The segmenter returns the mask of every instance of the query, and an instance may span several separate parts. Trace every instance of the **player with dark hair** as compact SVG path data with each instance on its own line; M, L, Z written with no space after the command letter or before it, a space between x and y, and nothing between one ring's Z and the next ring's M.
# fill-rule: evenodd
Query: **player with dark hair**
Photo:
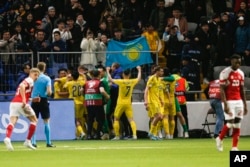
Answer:
M119 86L119 89L117 103L114 114L114 124L115 138L112 140L118 140L120 139L120 135L119 130L120 129L119 122L121 116L125 111L126 116L130 123L133 135L133 139L137 139L136 129L136 125L134 120L133 119L133 113L131 101L132 94L134 86L138 83L141 78L141 67L137 65L138 75L136 79L130 79L130 74L131 76L130 69L125 70L122 75L123 77L123 79L113 79L110 74L110 69L111 68L107 67L107 72L109 80Z
M223 142L222 142L226 134L228 133L229 129L233 129L232 134L232 151L238 151L238 143L240 135L241 121L243 119L243 115L246 115L248 113L246 99L244 91L244 72L241 70L239 68L241 64L241 58L239 55L235 54L231 57L231 66L230 66L226 68L220 73L220 78L219 76L220 81L221 99L224 105L224 113L225 119L227 123L224 125L220 134L216 139L216 146L218 150L219 151L223 151Z

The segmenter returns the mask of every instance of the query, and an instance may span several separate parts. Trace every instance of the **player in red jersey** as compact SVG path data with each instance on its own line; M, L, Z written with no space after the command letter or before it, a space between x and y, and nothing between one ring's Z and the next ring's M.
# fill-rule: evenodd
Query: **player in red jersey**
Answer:
M233 128L232 135L232 149L230 150L237 151L238 149L238 143L240 134L241 120L243 119L243 115L247 115L247 107L245 95L244 90L244 75L243 71L239 69L239 68L241 64L241 58L239 55L235 54L231 57L231 66L226 68L220 73L220 77L221 99L224 105L224 111L225 119L227 123L224 125L222 130L220 134L216 139L216 146L219 151L223 151L223 142L222 142L229 129Z
M28 133L26 141L24 142L24 146L25 146L31 149L35 149L32 145L30 140L36 128L37 120L35 113L31 107L28 103L29 98L30 98L34 82L38 77L40 73L39 69L33 67L30 71L29 77L28 77L21 82L18 87L16 91L16 93L10 104L9 111L10 109L10 122L7 127L6 130L6 136L4 140L4 142L6 146L9 151L13 151L14 149L11 143L10 139L15 125L20 115L26 116L30 121L30 124Z

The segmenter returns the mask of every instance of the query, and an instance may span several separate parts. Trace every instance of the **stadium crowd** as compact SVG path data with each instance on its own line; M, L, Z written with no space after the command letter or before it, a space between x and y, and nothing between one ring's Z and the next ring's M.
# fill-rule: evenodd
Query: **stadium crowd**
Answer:
M188 81L190 90L201 90L200 75L204 78L204 82L208 83L208 80L213 80L211 72L214 66L223 65L230 65L229 57L234 53L241 55L244 65L250 65L250 28L249 24L250 18L249 1L203 0L91 0L2 0L0 4L0 33L1 37L0 44L0 91L14 90L16 86L12 86L12 81L16 85L16 81L20 82L16 74L28 75L27 69L41 61L47 63L47 72L50 77L55 77L54 98L61 98L69 97L70 88L66 86L68 72L72 75L73 81L82 76L87 80L92 78L87 73L91 70L98 69L99 73L91 73L92 77L105 76L105 52L110 39L125 42L144 35L148 42L154 64L158 62L156 53L161 49L160 43L165 43L162 55L166 57L168 70L172 71L178 69L183 77ZM77 137L82 138L88 133L84 126L85 117L76 118ZM118 94L117 85L112 84L110 91L111 97L110 107L114 109ZM114 79L123 77L119 62L112 65L112 71L111 75ZM132 130L126 117L121 116L124 126L125 136L129 136ZM113 127L109 121L101 123L107 124L103 134ZM98 123L96 128L99 132L102 127ZM196 25L192 31L189 23ZM194 96L187 98L194 101ZM100 138L100 133L94 138ZM75 70L78 70L78 74L74 74ZM33 56L26 53L32 52ZM38 55L38 52L46 52ZM145 81L148 76L144 76ZM87 138L92 139L92 135Z

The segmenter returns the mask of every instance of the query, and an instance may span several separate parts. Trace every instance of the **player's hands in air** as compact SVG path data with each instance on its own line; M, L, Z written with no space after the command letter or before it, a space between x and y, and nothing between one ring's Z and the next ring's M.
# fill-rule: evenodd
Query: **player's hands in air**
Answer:
M141 66L138 66L136 67L138 71L141 70Z
M109 72L110 71L110 67L106 67L106 71Z

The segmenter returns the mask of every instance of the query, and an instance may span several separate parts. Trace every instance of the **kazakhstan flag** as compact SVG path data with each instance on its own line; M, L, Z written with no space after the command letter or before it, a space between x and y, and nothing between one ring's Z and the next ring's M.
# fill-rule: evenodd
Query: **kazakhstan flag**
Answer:
M153 63L150 52L150 49L147 42L145 37L140 37L136 39L131 41L126 42L122 42L113 40L108 41L108 45L106 57L106 66L110 66L113 64L112 63L116 62L120 64L123 70L130 68L133 68L140 65Z

